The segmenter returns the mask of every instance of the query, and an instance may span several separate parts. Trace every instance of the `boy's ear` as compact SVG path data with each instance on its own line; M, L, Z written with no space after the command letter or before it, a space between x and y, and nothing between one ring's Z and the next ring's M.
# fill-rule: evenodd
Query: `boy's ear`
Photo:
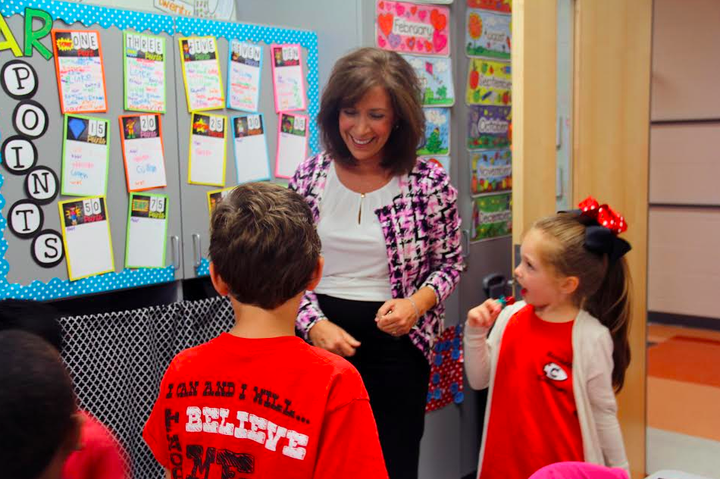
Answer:
M219 275L216 271L213 262L210 262L209 267L209 271L211 280L214 287L218 294L222 296L228 296L230 292L229 288L222 278Z
M319 255L318 262L311 278L311 281L306 289L310 291L315 289L319 283L322 277L322 273L324 265L324 258Z
M83 425L85 421L85 417L79 412L75 412L72 417L71 425L62 444L63 455L67 456L73 452L82 449L82 441L81 443Z
M579 278L576 276L568 276L561 279L560 284L560 288L562 292L567 295L571 295L575 293L579 285Z

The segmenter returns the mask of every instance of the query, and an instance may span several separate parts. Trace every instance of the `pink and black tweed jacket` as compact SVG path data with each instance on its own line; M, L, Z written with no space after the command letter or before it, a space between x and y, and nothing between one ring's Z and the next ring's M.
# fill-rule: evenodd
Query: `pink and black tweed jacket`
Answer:
M433 341L442 330L445 310L443 302L451 294L458 283L464 267L460 243L460 220L457 209L457 191L450 183L448 174L439 166L420 159L410 174L400 177L401 194L394 198L392 203L376 210L386 240L389 272L393 299L407 297L426 285L433 289L437 298L437 304L422 317L409 333L412 341L430 361ZM319 220L321 203L329 169L332 161L324 152L301 163L288 186L304 197L311 208L316 224ZM295 328L307 341L309 327L324 316L313 293L308 291L302 299Z

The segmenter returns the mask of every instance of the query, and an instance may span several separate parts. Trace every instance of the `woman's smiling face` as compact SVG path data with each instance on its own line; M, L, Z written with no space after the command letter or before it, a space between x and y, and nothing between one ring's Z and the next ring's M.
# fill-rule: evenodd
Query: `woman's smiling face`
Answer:
M358 161L381 161L383 156L383 150L391 134L395 121L395 115L389 95L383 87L375 86L369 90L354 106L340 108L339 127L340 134L351 154Z

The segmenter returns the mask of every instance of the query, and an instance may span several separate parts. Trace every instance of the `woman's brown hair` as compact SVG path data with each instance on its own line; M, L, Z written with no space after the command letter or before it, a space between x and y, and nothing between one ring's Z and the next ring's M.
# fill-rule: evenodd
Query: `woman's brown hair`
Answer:
M412 67L398 53L368 47L359 49L343 57L336 62L322 95L320 109L317 119L327 153L335 160L349 166L356 164L339 131L339 115L342 108L351 107L358 103L369 90L377 86L381 87L387 92L392 104L396 123L383 149L383 158L380 165L395 175L409 173L415 165L417 158L416 151L425 131L425 119L422 107L422 94L418 78Z
M591 219L576 213L561 213L538 221L532 226L554 241L545 242L541 251L541 259L563 276L576 276L580 281L573 298L577 306L586 310L609 329L614 344L613 353L614 368L612 374L612 382L616 391L620 391L623 387L626 371L629 365L631 356L628 337L630 314L630 278L626 261L622 257L614 262L610 261L607 254L599 254L589 251L585 246L585 229L592 223Z

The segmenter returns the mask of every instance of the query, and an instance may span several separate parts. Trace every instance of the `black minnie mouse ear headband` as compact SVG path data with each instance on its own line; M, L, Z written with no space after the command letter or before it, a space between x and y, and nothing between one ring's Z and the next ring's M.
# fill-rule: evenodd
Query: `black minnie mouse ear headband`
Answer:
M631 245L625 240L617 236L627 230L627 224L623 216L613 210L606 204L600 205L593 197L589 196L579 204L579 209L570 211L591 220L586 226L584 247L588 250L597 254L607 254L610 262L614 263L631 250Z

